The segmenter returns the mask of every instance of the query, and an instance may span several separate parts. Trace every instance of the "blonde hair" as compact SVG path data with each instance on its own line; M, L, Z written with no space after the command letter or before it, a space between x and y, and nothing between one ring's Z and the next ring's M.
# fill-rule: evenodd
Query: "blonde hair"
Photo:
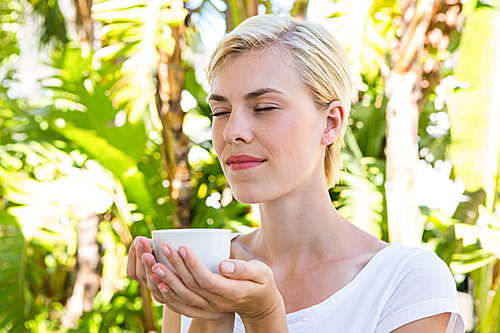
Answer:
M343 164L339 153L344 143L344 134L347 128L347 120L349 115L352 86L352 81L350 69L346 55L342 48L331 33L324 27L316 23L298 21L292 18L269 15L258 15L246 20L224 37L212 53L207 70L207 78L210 85L223 67L242 53L249 51L274 47L281 47L287 50L293 61L294 66L300 79L310 90L312 98L321 110L326 110L331 102L338 100L342 102L344 109L344 121L342 131L335 141L326 148L325 153L324 168L328 187L332 187L338 182Z

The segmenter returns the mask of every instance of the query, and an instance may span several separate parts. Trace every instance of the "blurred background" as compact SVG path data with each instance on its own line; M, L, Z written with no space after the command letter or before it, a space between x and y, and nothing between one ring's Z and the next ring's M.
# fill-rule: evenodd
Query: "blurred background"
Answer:
M344 217L377 237L434 251L448 264L456 279L458 296L468 332L500 333L500 173L500 0L296 0L103 0L0 0L0 332L161 332L161 307L143 286L125 276L128 246L137 235L150 237L152 230L170 228L227 228L246 233L259 226L258 207L235 202L215 155L210 136L211 115L206 101L208 86L203 74L210 52L224 35L249 16L271 12L326 24L346 50L355 80L351 124L343 155L345 163L341 184L330 190L332 201Z

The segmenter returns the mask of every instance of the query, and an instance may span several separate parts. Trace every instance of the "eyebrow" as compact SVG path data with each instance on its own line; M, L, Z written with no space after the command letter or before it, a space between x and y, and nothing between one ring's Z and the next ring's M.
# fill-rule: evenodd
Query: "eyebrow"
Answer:
M244 96L244 100L249 100L254 99L268 93L276 93L286 95L282 92L271 88L263 88L249 93ZM212 101L226 102L229 100L225 97L220 95L215 94L211 94L207 100Z

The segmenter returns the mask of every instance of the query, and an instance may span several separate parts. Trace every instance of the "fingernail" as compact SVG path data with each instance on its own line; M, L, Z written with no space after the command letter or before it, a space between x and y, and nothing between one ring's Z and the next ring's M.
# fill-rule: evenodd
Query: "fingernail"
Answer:
M224 273L233 273L235 270L235 264L231 262L223 262L221 267Z
M168 293L169 292L168 288L164 287L159 290L164 293Z
M159 268L153 271L153 273L154 273L161 278L165 276L165 272L161 269Z
M161 251L167 258L171 256L171 253L168 247L166 246L161 246L160 249Z
M144 264L146 267L147 268L149 269L150 267L148 261L147 263L147 259L146 261L143 257L142 260Z
M138 248L140 251L144 251L145 249L145 247L143 243L138 239Z
M187 256L186 250L184 248L180 248L179 251L180 254L183 259L186 260Z

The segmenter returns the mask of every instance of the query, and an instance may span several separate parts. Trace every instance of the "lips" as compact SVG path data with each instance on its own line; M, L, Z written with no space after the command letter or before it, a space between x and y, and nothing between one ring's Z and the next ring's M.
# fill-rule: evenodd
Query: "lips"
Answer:
M238 170L242 170L254 167L259 165L265 162L267 160L265 159L259 158L247 155L230 155L226 160L226 165L227 163L229 169L236 171Z

